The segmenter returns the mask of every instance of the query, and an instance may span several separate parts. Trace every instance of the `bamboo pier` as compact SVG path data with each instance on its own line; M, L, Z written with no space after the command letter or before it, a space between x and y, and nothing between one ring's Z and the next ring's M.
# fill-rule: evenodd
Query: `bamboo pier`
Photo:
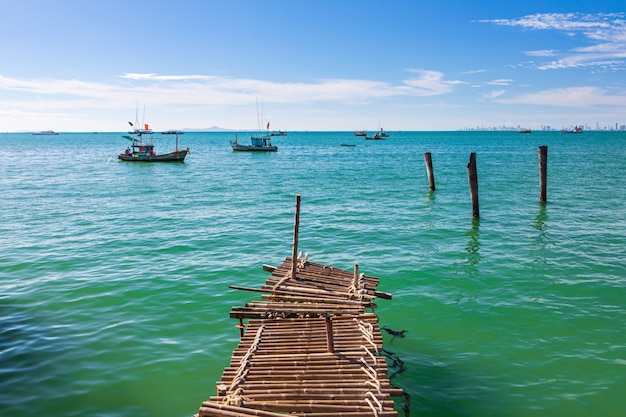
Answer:
M289 416L342 417L397 417L392 397L403 396L403 391L390 384L378 318L374 311L376 298L391 298L390 294L376 291L379 279L359 272L357 263L352 272L309 261L308 255L285 258L279 267L263 266L264 270L271 273L265 284L258 288L231 286L236 289L261 293L261 300L249 302L242 307L233 307L229 316L239 320L241 340L216 386L216 395L202 402L197 417L218 417L251 416L270 417ZM292 255L296 253L299 203L297 198L296 230Z

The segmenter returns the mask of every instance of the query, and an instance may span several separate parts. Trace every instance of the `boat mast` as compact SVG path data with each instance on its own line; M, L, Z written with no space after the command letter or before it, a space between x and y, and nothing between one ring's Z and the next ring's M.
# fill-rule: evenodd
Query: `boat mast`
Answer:
M260 118L259 113L258 99L256 99L257 118L258 130L260 132L262 131L261 126L261 122Z

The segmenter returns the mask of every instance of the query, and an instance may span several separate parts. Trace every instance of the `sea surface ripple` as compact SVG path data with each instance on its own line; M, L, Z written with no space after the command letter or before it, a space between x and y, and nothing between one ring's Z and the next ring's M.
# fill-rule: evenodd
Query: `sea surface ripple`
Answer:
M258 297L228 288L230 284L258 287L267 279L262 264L279 265L291 252L296 193L302 196L298 247L314 261L350 270L356 262L362 272L381 278L379 289L393 294L393 300L379 300L376 311L384 328L405 332L402 338L384 332L385 348L400 361L390 361L391 382L409 394L411 416L622 416L622 396L626 389L626 182L626 132L585 132L579 135L562 135L558 132L393 132L387 141L366 141L347 132L296 132L273 139L280 151L269 154L233 153L228 146L232 133L184 133L178 140L192 151L184 164L136 164L117 161L126 144L120 133L64 133L51 137L0 133L0 415L8 417L27 415L76 416L191 416L214 391L239 337L229 310ZM473 151L477 155L480 219L472 219L466 166ZM540 205L537 148L548 145L548 202ZM429 191L423 153L432 153L437 191ZM173 146L171 137L158 138L157 149L164 151ZM404 399L395 400L403 416Z

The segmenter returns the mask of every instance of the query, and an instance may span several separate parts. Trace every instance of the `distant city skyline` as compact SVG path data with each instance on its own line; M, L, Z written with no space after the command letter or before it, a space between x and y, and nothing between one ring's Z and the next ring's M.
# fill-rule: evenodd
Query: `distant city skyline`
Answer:
M626 6L612 1L530 1L514 3L470 0L466 2L443 0L434 2L357 0L330 1L246 0L91 2L76 0L24 0L4 2L0 34L5 41L0 44L0 132L52 130L59 131L124 131L129 121L149 124L153 130L222 128L228 130L257 130L269 123L272 130L303 131L395 130L422 131L479 129L483 126L558 130L582 124L588 130L621 130L626 123Z

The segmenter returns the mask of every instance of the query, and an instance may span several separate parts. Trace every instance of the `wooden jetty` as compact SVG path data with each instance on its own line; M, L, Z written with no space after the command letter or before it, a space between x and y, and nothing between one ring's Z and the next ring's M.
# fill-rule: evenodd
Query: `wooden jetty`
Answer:
M262 293L261 300L249 302L242 307L233 307L229 316L239 320L241 340L216 386L216 395L203 402L196 416L209 417L258 416L263 417L297 416L334 417L388 417L397 416L391 397L402 396L404 391L392 386L387 376L388 370L385 358L382 354L383 345L374 302L375 298L391 298L390 294L377 291L378 279L358 272L358 264L350 271L308 261L308 255L287 257L279 267L262 266L271 275L261 288L231 287L237 289ZM293 254L297 251L297 214Z

